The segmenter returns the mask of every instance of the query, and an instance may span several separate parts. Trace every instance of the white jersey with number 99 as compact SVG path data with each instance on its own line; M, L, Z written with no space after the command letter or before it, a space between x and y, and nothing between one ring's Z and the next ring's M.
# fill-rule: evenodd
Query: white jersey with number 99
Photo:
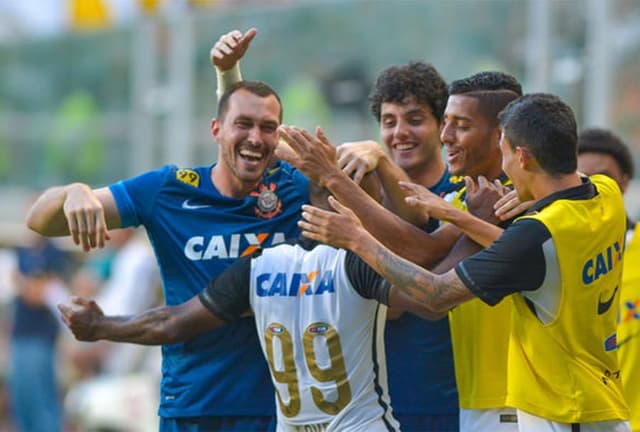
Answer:
M317 245L311 250L306 250L298 245L281 245L274 249L266 249L259 258L252 260L250 296L261 345L269 366L275 388L279 431L295 430L306 431L340 430L359 431L398 430L398 424L392 415L388 392L383 337L387 308L376 300L364 298L355 290L346 273L344 266L346 251L323 245Z

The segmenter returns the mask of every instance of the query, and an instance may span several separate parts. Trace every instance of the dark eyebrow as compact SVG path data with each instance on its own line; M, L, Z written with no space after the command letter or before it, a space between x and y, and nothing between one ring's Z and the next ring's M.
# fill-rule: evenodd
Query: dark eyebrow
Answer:
M423 108L415 108L417 109L413 109L406 112L405 115L411 115L418 114L422 115L427 111Z
M449 118L453 120L457 120L470 121L470 122L474 120L472 118L467 116L453 115L448 115L445 113L444 117Z

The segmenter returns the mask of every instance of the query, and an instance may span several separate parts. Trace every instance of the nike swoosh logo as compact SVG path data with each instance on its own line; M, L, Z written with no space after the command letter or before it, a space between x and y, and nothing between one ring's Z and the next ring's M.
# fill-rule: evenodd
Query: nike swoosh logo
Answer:
M192 210L206 208L212 207L212 205L202 204L191 204L189 203L190 199L186 199L182 204L182 208Z
M597 311L598 315L601 315L605 313L609 310L612 305L618 289L617 285L611 296L608 300L603 302L599 296L598 302L598 306Z

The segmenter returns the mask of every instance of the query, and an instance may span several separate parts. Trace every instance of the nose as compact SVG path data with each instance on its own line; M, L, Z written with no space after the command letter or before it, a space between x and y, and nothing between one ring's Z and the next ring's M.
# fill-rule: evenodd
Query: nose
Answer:
M408 129L407 124L405 121L399 120L396 124L395 128L393 132L395 137L399 140L401 140L407 137L408 133Z
M258 145L261 141L261 132L259 127L257 126L253 126L249 131L247 136L247 140L250 144L254 145Z
M444 122L441 128L440 133L440 141L444 144L451 144L454 142L454 138L453 127L445 122Z

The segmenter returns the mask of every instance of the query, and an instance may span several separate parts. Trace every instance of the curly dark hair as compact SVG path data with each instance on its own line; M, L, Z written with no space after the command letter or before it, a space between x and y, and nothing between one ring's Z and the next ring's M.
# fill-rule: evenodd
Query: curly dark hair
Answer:
M623 173L632 178L634 174L634 163L629 148L622 139L609 130L598 128L590 128L582 131L578 137L578 154L585 153L599 153L611 156L616 162Z
M414 96L418 104L425 104L429 105L437 122L441 122L448 96L446 82L431 64L420 62L410 62L409 64L400 66L396 65L388 68L381 72L376 81L369 98L372 113L379 123L381 116L381 109L382 103L402 103L407 97Z
M462 79L453 81L450 85L448 91L450 95L482 91L509 90L515 93L519 96L522 96L522 87L514 76L498 71L483 71Z

